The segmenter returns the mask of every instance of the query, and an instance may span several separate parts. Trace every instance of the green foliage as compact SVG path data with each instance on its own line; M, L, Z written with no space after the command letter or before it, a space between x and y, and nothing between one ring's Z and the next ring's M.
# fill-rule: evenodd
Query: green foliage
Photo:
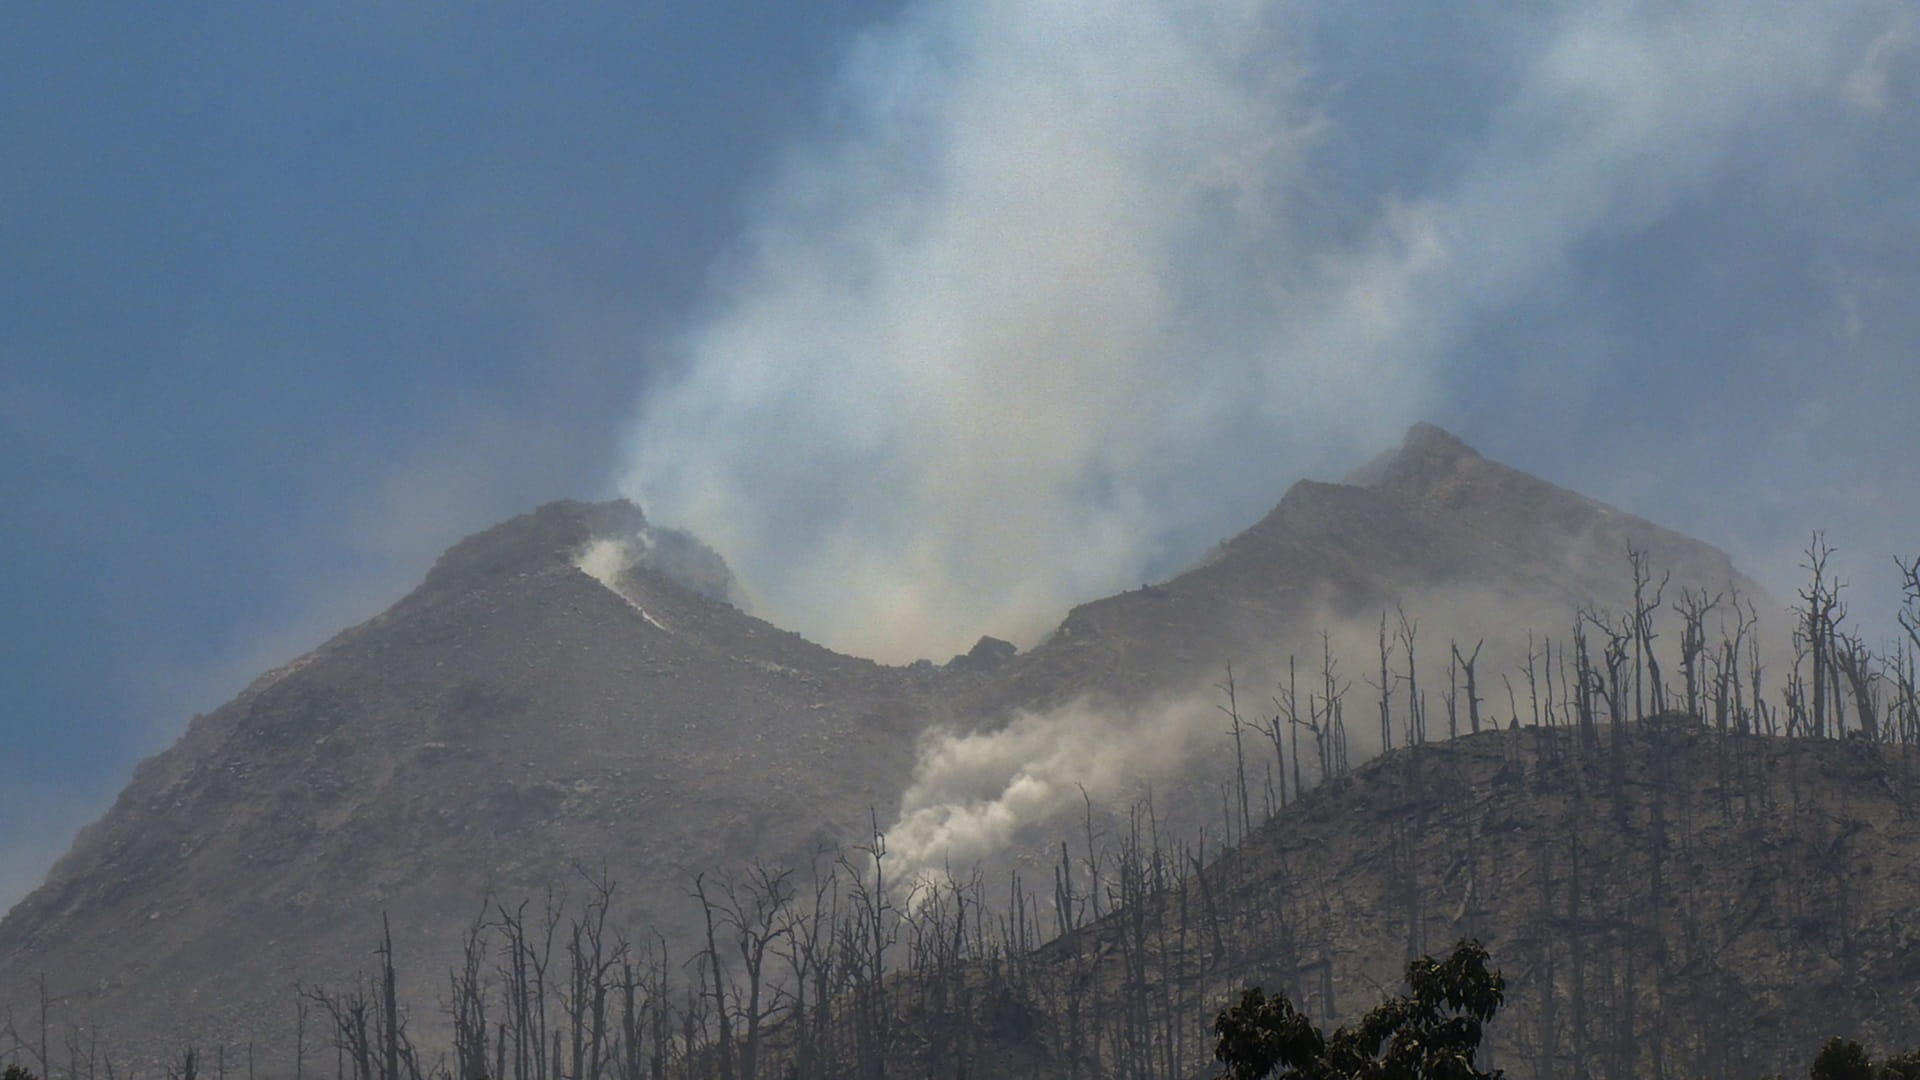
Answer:
M37 1080L36 1076L28 1069L17 1064L11 1064L6 1067L3 1073L0 1073L0 1080Z
M1876 1066L1859 1043L1837 1037L1826 1040L1809 1069L1810 1080L1920 1080L1920 1049L1889 1057Z
M1869 1058L1859 1043L1842 1039L1836 1036L1827 1040L1815 1058L1810 1069L1811 1080L1873 1080L1873 1069Z
M1218 1015L1212 1028L1219 1037L1214 1054L1234 1080L1499 1080L1500 1070L1481 1072L1472 1063L1486 1026L1503 1002L1505 983L1500 972L1488 969L1488 954L1477 941L1461 941L1444 961L1425 956L1410 963L1405 974L1409 993L1382 1001L1353 1026L1340 1028L1327 1038L1281 994L1268 997L1259 987L1246 990L1237 1004Z
M1920 1080L1920 1049L1886 1058L1876 1066L1859 1043L1835 1036L1823 1043L1809 1070L1810 1080ZM1777 1073L1761 1080L1787 1080Z

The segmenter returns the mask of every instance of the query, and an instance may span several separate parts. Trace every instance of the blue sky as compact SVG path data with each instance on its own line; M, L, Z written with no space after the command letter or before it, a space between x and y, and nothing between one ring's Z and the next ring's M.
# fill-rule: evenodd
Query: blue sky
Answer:
M1920 551L1920 119L1920 19L1906 2L1461 5L1152 2L1118 15L1089 5L839 1L801 5L8 5L0 16L0 629L0 903L19 895L147 755L257 674L392 601L457 537L553 497L629 494L722 547L766 615L857 652L943 655L983 632L1028 639L1072 601L1163 574L1258 516L1294 478L1337 475L1425 417L1488 453L1718 543L1783 594L1808 529L1825 527L1848 563L1862 615L1883 618L1892 557Z
M847 32L878 9L849 1L769 20L762 4L570 5L563 16L452 4L227 5L13 4L0 11L0 200L0 561L1 786L18 793L0 813L0 900L15 895L22 861L40 862L116 790L133 764L258 673L393 600L450 540L553 497L609 495L622 429L651 368L646 341L699 297L708 264L737 229L741 188L815 118L812 101Z

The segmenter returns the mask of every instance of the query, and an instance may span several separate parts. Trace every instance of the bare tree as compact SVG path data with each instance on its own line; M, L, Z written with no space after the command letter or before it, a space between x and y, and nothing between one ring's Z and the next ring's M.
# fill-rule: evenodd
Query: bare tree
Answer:
M1329 632L1322 630L1323 653L1320 724L1326 749L1323 753L1323 777L1344 776L1348 771L1348 742L1343 715L1343 697L1351 687L1351 682L1339 680L1337 672L1337 663L1331 652Z
M166 1080L198 1080L198 1053L196 1048L190 1045L180 1053L177 1063L170 1061L165 1067Z
M483 904L480 912L465 934L461 967L450 973L450 994L448 1005L453 1024L454 1054L459 1080L485 1080L488 1076L488 1028L483 965L487 948L486 934L488 909L493 905L489 897Z
M374 1080L377 1074L375 1064L375 1039L371 1014L372 1004L357 982L353 989L336 994L317 987L300 988L298 992L303 994L325 1014L332 1027L336 1052L352 1065L352 1080ZM195 1075L193 1053L189 1050L181 1071L186 1078Z
M1653 713L1665 711L1664 690L1657 658L1653 645L1656 635L1653 628L1653 617L1661 605L1663 596L1671 577L1670 571L1664 574L1657 585L1652 584L1650 563L1646 553L1629 545L1628 550L1633 582L1633 611L1631 619L1631 632L1634 650L1634 717L1636 721L1645 717L1649 703Z
M382 942L378 952L381 965L381 985L383 1080L400 1080L400 1027L391 931L387 913L382 911Z
M1418 745L1426 741L1422 699L1418 688L1416 650L1417 622L1409 618L1403 607L1396 604L1397 625L1396 642L1405 653L1406 663L1405 673L1402 678L1407 687L1408 714L1405 726L1405 743L1410 746Z
M739 1061L741 1080L756 1080L764 1025L773 1012L770 1002L775 998L768 981L768 960L792 930L793 876L791 869L774 869L756 860L747 872L744 883L737 883L731 875L723 878L721 916L732 932L733 943L746 984L743 999L737 1002L744 1029Z
M1705 589L1694 590L1682 588L1680 598L1673 606L1682 617L1681 662L1686 698L1685 708L1688 715L1702 718L1701 697L1702 680L1701 659L1706 647L1706 618L1724 600L1725 592L1709 595ZM1725 715L1718 716L1720 731L1726 732Z
M1470 733L1479 734L1481 727L1479 707L1481 702L1477 692L1475 666L1485 639L1481 639L1474 647L1471 653L1463 656L1457 646L1452 646L1454 662L1460 667L1464 680Z
M718 1027L715 1043L719 1080L735 1080L731 993L718 946L717 927L722 917L718 909L717 896L708 896L706 876L703 872L695 877L693 894L701 905L705 928L705 951L697 958L705 978L704 993L708 996Z
M1901 573L1901 584L1904 604L1895 617L1914 648L1920 651L1920 555L1916 555L1910 562L1895 561Z
M1251 831L1249 799L1246 778L1246 763L1243 736L1244 726L1237 707L1237 690L1230 662L1227 666L1224 683L1217 684L1215 688L1223 693L1226 699L1225 704L1215 706L1229 718L1229 729L1234 751L1234 780L1239 816L1239 834L1244 837Z
M869 841L844 858L842 865L848 874L850 911L841 934L854 974L855 1025L859 1075L874 1080L884 1080L895 1031L887 981L888 954L898 932L897 912L892 901L886 870L886 838L877 821L877 814L870 813ZM865 856L859 863L853 862L853 855Z
M560 996L569 1034L570 1068L567 1075L574 1080L598 1080L608 1053L610 996L615 986L612 976L624 959L625 943L609 935L607 922L616 887L604 869L597 874L578 869L589 890L580 913L571 923L567 941L568 977Z
M1576 619L1573 632L1576 667L1575 671L1574 700L1581 745L1590 749L1596 746L1598 741L1596 710L1594 706L1594 698L1598 689L1599 680L1592 666L1585 630L1587 619L1583 615Z
M304 1080L304 1067L306 1052L306 1035L308 1012L308 1001L296 992L295 999L295 1049L294 1072L295 1080ZM107 1070L111 1074L111 1064Z
M1826 542L1823 532L1815 532L1803 554L1806 561L1800 565L1811 575L1811 580L1798 594L1801 601L1797 634L1810 660L1811 683L1806 703L1813 737L1827 737L1827 713L1835 627L1846 612L1838 596L1844 584L1828 574L1828 563L1835 550ZM1839 734L1837 717L1835 735Z
M1855 716L1861 735L1869 741L1876 742L1881 738L1876 691L1879 677L1871 651L1855 636L1836 630L1832 638L1833 661L1840 677L1844 678L1853 698Z
M1390 674L1390 643L1388 635L1386 612L1383 608L1380 617L1378 640L1379 680L1375 687L1379 693L1380 750L1384 753L1393 747L1390 713L1392 681Z
M1531 726L1538 728L1542 722L1540 692L1535 660L1542 659L1536 654L1533 629L1528 629L1525 676L1529 691ZM1548 722L1552 719L1549 713Z

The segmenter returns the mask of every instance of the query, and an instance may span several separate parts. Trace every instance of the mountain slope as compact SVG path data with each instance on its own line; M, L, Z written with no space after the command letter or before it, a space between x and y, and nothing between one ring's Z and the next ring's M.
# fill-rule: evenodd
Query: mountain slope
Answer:
M1283 756L1258 729L1296 678L1301 720L1309 722L1328 656L1344 693L1342 756L1357 762L1408 738L1408 652L1401 622L1413 633L1426 731L1445 735L1452 646L1477 659L1475 697L1482 722L1504 724L1533 711L1524 672L1568 666L1567 642L1584 606L1614 625L1632 610L1634 584L1628 551L1643 553L1651 579L1646 600L1665 582L1663 608L1689 589L1726 597L1704 631L1714 641L1736 594L1765 620L1778 608L1717 549L1485 458L1439 428L1421 423L1395 448L1341 484L1298 481L1264 519L1222 545L1203 563L1174 579L1077 606L1050 637L979 682L955 687L949 741L922 759L909 793L908 840L953 836L963 866L981 856L991 870L1044 877L1053 859L1049 839L1093 827L1118 836L1134 801L1151 797L1160 825L1174 837L1238 835L1265 801L1282 801L1287 784L1317 775L1291 759L1315 754L1313 739L1294 730ZM1236 685L1243 746L1228 743L1223 684L1230 669ZM1381 687L1388 687L1397 719L1384 732L1379 719ZM1457 728L1475 727L1462 685ZM1242 800L1235 771L1244 757L1247 792ZM982 759L995 762L992 783L982 782ZM1591 627L1596 659L1606 643ZM1570 672L1545 671L1564 686ZM920 865L940 866L937 852Z
M629 505L554 503L456 544L401 603L257 682L143 765L104 819L85 830L45 883L0 920L0 1006L29 1014L34 976L46 972L68 1020L101 1023L121 1045L286 1040L294 981L341 983L370 964L371 929L389 912L413 998L432 1000L483 897L513 901L603 870L624 884L617 921L684 945L697 939L691 875L761 859L795 866L826 844L862 842L874 812L883 823L921 773L920 738L934 726L983 730L1081 698L1137 705L1213 683L1229 661L1267 680L1283 649L1304 649L1330 620L1371 624L1384 606L1403 601L1414 615L1468 624L1481 612L1540 612L1548 627L1562 625L1577 602L1621 603L1625 546L1632 542L1689 584L1755 590L1713 549L1489 461L1437 429L1418 426L1400 448L1346 484L1298 483L1269 515L1197 568L1166 583L1078 606L1046 642L1012 658L990 643L960 663L892 668L832 653L725 604L724 571L694 555L676 563L634 555L661 536ZM1187 831L1218 807L1211 775L1183 774L1167 762L1169 827ZM1047 849L1055 822L1025 822L1031 853Z
M1318 1022L1347 1023L1396 987L1406 958L1443 952L1462 936L1482 940L1508 979L1507 1004L1490 1032L1487 1061L1515 1077L1749 1077L1800 1071L1824 1039L1840 1033L1888 1053L1920 1046L1920 1018L1910 1006L1920 978L1920 932L1911 919L1912 897L1920 894L1920 756L1912 746L1717 733L1680 717L1658 717L1586 744L1572 728L1521 728L1395 751L1285 809L1238 848L1207 868L1158 877L1160 852L1143 852L1132 871L1162 883L1140 903L1046 945L1031 963L988 976L990 1011L928 1013L910 1004L936 996L924 988L903 989L899 1071L953 1063L947 1047L963 1048L973 1074L1060 1079L1131 1061L1140 1076L1204 1076L1212 1044L1205 1025L1246 984L1284 992ZM1025 1017L1012 1028L994 1016Z
M869 809L895 799L915 737L913 679L905 673L830 653L640 567L627 574L620 596L573 565L595 535L626 535L643 526L632 508L560 503L506 523L450 549L420 587L389 611L259 680L228 705L194 721L177 745L143 764L107 816L86 830L48 879L0 922L0 969L15 1000L34 972L51 972L70 1014L103 1016L117 1038L229 1040L286 1027L293 980L341 981L368 964L369 932L390 911L400 940L431 952L452 943L486 894L512 899L579 882L576 867L627 882L624 921L682 935L692 928L684 894L692 873L756 856L794 860L864 824ZM445 956L415 952L408 967L435 983L444 975Z
M1672 572L1667 599L1688 588L1738 592L1767 612L1774 606L1761 588L1736 570L1724 552L1486 458L1438 427L1417 423L1398 447L1339 484L1298 481L1266 517L1219 547L1206 562L1172 580L1077 606L1052 636L1019 660L977 710L1051 706L1092 690L1126 700L1217 682L1226 663L1271 676L1297 651L1305 665L1319 657L1319 631L1347 629L1350 638L1369 640L1378 616L1397 605L1430 626L1426 639L1444 653L1448 634L1458 635L1464 648L1485 635L1490 668L1522 657L1528 630L1559 634L1582 604L1624 610L1630 602L1629 547L1645 553L1656 575Z

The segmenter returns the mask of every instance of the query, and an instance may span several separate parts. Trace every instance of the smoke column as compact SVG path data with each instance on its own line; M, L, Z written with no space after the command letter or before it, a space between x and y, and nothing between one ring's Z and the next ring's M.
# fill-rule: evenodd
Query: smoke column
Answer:
M1344 5L1167 1L1127 4L919 2L849 49L823 132L790 149L752 206L750 227L716 277L710 306L679 338L676 374L648 393L633 431L622 487L655 520L686 528L726 555L761 614L840 649L891 661L961 652L982 632L1030 643L1075 602L1166 572L1254 518L1295 477L1345 465L1390 443L1407 423L1469 393L1477 370L1452 352L1478 316L1563 276L1584 240L1648 220L1724 167L1731 133L1813 93L1873 100L1884 80L1855 70L1890 20L1888 5L1567 3L1488 20L1481 91L1437 148L1355 155L1370 136L1341 117L1339 75L1316 69L1315 35Z
M1065 603L1123 585L1179 540L1192 477L1219 462L1218 445L1238 432L1270 431L1265 447L1325 444L1324 405L1358 379L1386 388L1363 431L1342 431L1334 452L1376 443L1412 413L1422 380L1390 351L1352 340L1309 349L1289 313L1365 307L1374 338L1391 337L1398 297L1374 288L1364 264L1301 275L1286 259L1288 207L1315 118L1298 110L1281 29L1263 4L964 4L922 6L854 50L843 95L840 137L794 153L767 199L714 315L690 335L685 379L647 401L627 488L657 517L687 526L730 558L762 610L840 648L892 660L962 651L980 632L1027 639L1059 618ZM1423 237L1387 234L1371 258L1396 265L1424 258ZM1276 481L1254 476L1251 505L1272 496Z

